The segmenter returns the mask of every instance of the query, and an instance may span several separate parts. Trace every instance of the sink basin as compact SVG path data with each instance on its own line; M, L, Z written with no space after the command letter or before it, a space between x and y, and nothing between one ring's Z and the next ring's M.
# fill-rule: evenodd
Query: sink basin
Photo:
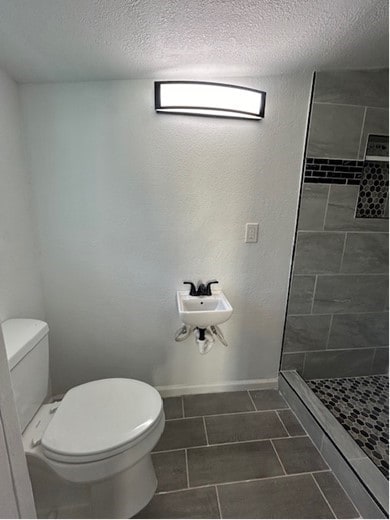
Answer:
M228 320L232 314L233 310L229 302L224 294L221 290L214 290L212 296L190 296L188 291L177 291L177 300L179 315L184 324L205 328L212 325L218 325Z

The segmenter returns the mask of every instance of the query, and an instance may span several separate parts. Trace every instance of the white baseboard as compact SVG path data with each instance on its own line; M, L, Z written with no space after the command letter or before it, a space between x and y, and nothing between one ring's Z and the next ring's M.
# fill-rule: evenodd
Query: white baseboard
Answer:
M278 389L278 378L272 378L270 379L238 380L234 381L227 381L219 383L206 384L202 385L181 385L159 386L156 387L162 397L169 397L192 394L212 393L244 390L267 389Z

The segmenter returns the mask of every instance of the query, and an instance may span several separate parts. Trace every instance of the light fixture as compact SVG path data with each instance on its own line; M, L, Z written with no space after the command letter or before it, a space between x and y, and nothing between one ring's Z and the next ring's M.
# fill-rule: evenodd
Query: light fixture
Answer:
M266 93L255 89L227 84L196 81L163 81L155 83L155 111L162 112L180 114L258 120L264 117Z

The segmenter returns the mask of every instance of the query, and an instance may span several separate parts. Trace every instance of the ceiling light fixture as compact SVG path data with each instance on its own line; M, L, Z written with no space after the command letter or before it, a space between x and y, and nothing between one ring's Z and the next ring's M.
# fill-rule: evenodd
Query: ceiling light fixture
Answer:
M178 114L208 116L241 119L261 120L264 116L266 93L255 89L228 84L194 81L163 81L155 83L155 111L160 112Z

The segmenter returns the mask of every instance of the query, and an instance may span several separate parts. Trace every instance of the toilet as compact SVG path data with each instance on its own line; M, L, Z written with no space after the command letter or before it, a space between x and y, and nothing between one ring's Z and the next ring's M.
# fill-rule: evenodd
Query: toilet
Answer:
M61 400L49 402L49 360L48 325L43 321L32 319L11 319L3 322L2 327L23 441L39 516L58 517L131 518L150 501L157 487L157 481L150 454L164 430L165 418L160 394L148 384L133 379L115 378L94 381L77 386L68 391Z

